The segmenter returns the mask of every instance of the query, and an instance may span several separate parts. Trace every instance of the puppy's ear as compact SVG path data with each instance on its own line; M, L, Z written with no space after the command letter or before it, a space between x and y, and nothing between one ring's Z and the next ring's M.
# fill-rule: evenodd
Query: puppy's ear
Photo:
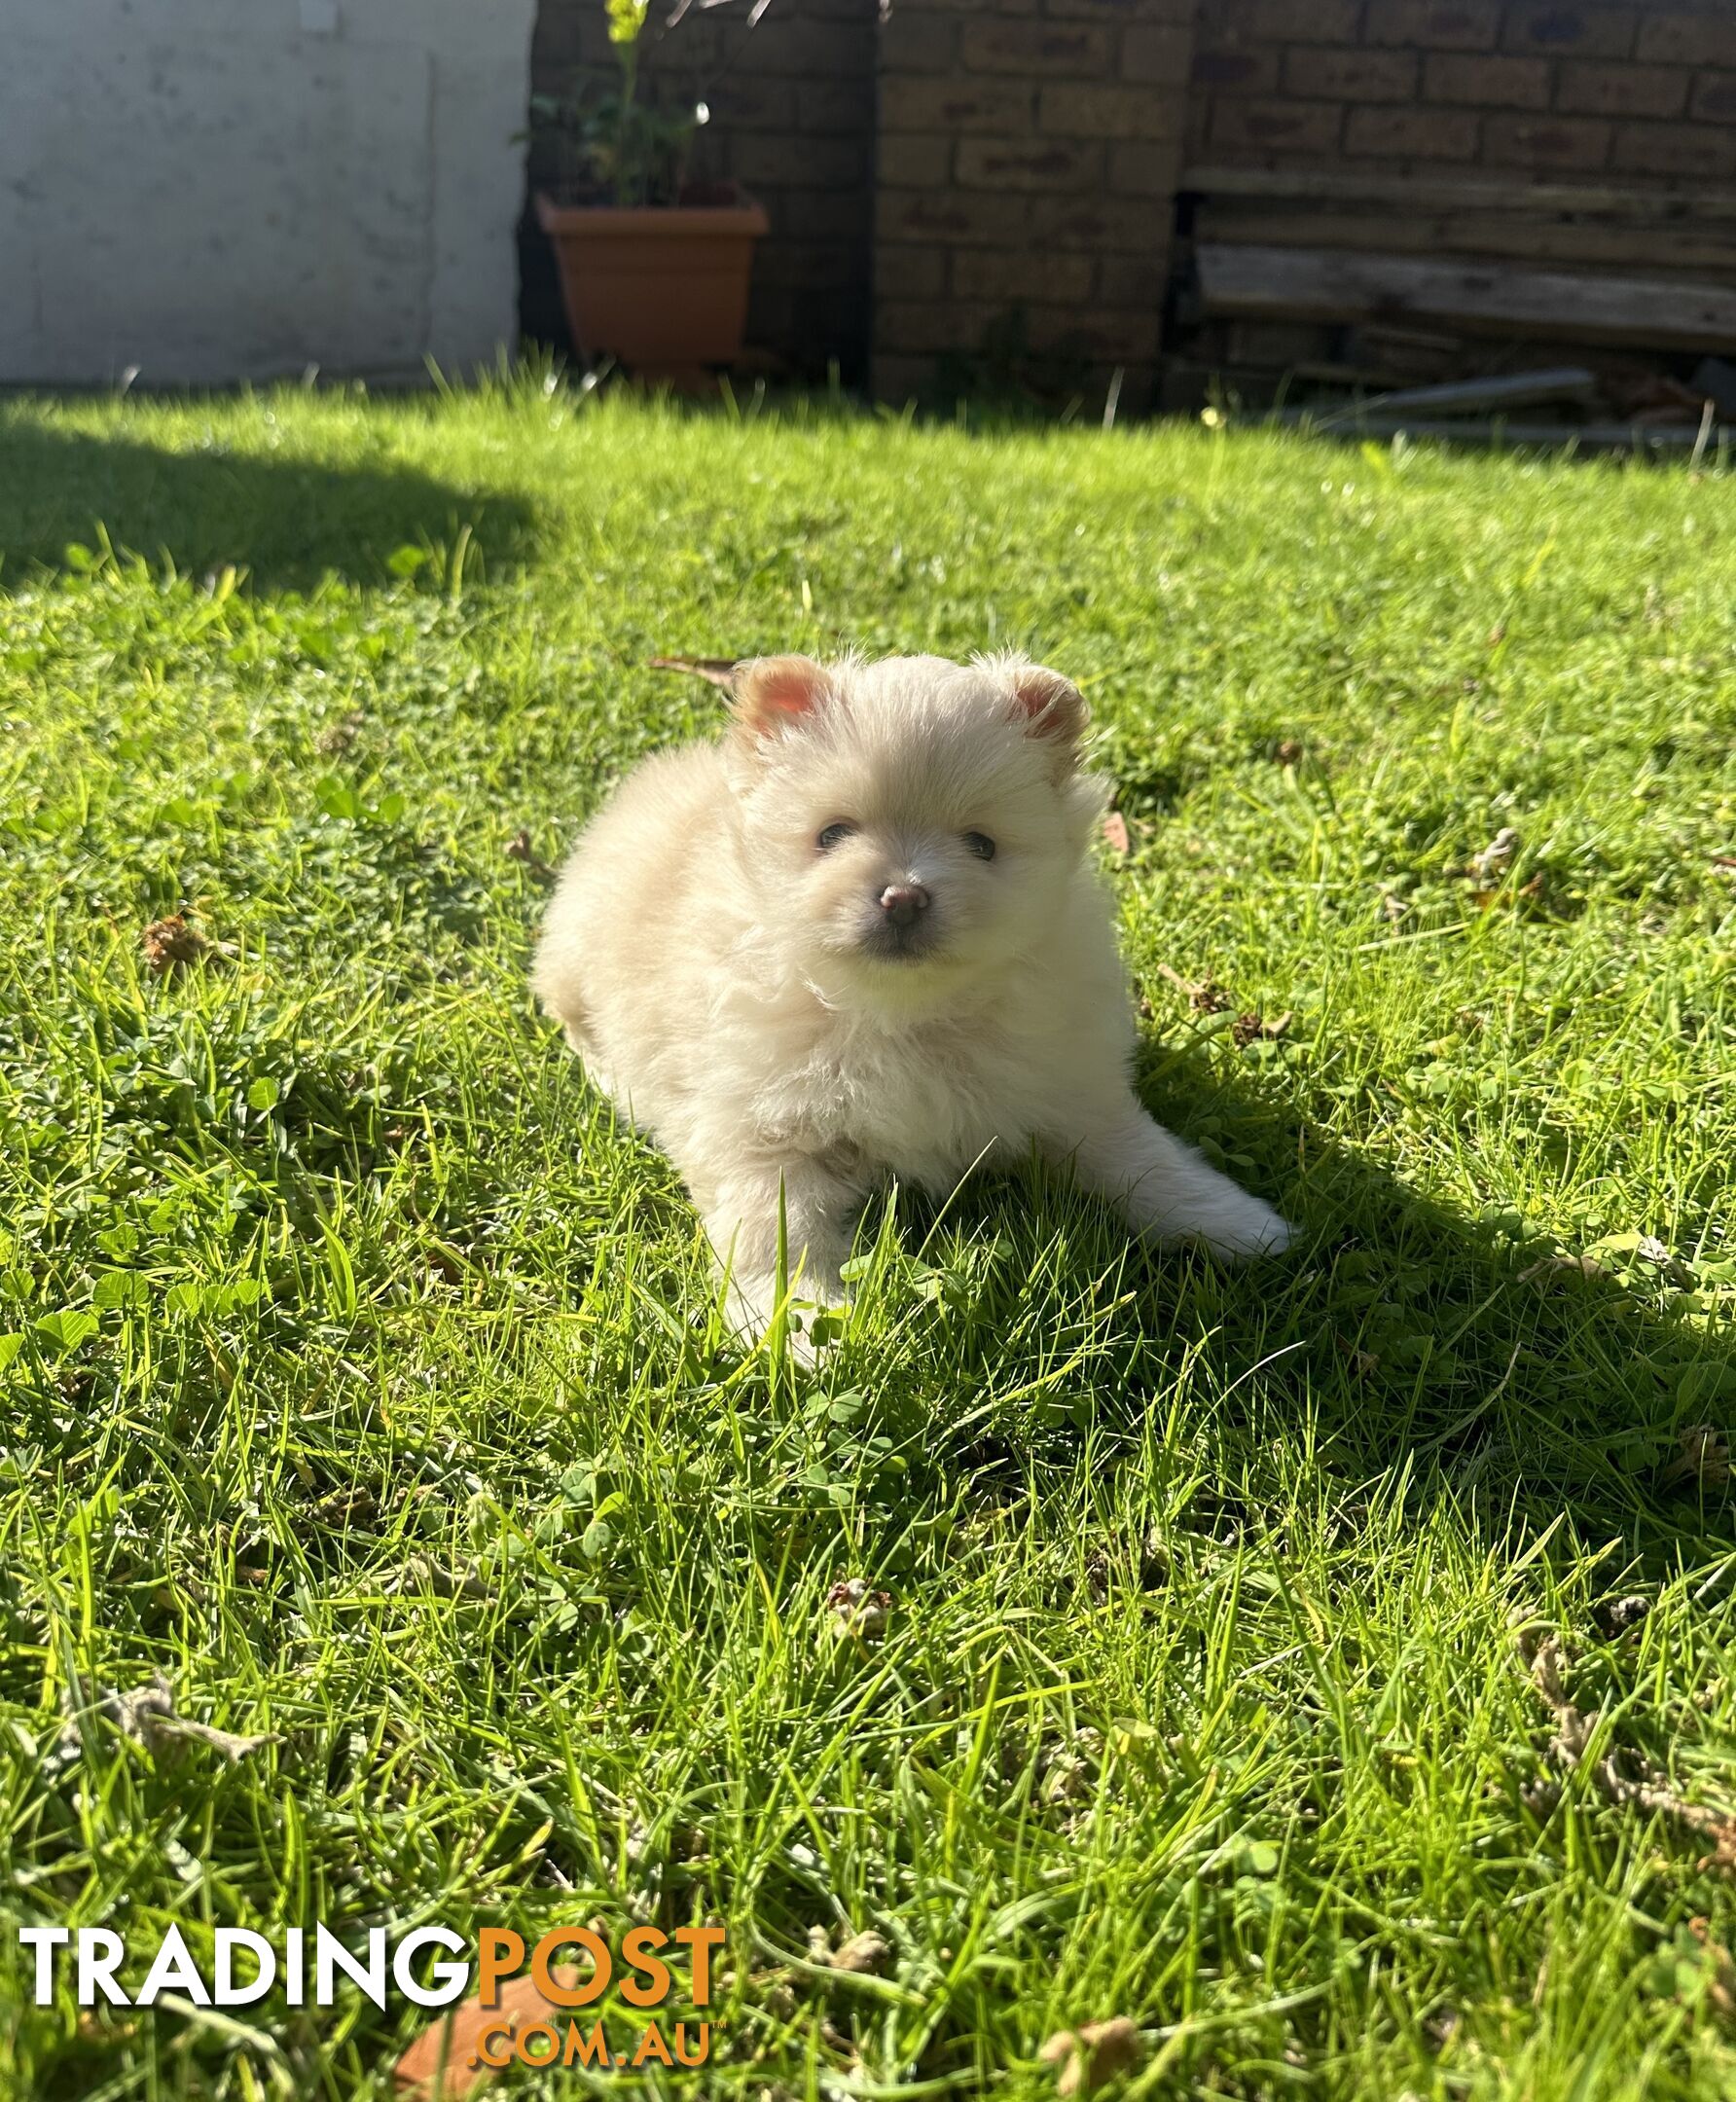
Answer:
M736 667L731 681L732 711L741 730L751 739L779 736L811 715L831 696L831 683L823 667L806 656L790 655L750 660Z
M1042 667L1021 663L1009 670L1017 715L1024 720L1027 735L1042 740L1052 746L1058 771L1067 772L1076 761L1078 743L1089 720L1089 709L1078 690L1059 673Z

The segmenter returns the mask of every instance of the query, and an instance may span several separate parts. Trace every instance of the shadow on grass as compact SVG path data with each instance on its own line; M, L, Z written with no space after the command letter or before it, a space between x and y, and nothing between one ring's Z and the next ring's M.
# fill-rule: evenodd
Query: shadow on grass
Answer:
M1103 1450L1139 1439L1191 1355L1185 1436L1203 1476L1194 1499L1211 1527L1258 1525L1257 1508L1282 1503L1295 1471L1274 1454L1306 1441L1330 1497L1355 1503L1381 1482L1425 1503L1446 1494L1491 1537L1565 1518L1581 1543L1610 1543L1648 1562L1728 1549L1736 1534L1720 1443L1702 1455L1698 1426L1723 1433L1736 1401L1736 1346L1728 1330L1666 1306L1671 1275L1639 1251L1587 1267L1508 1216L1466 1217L1410 1189L1370 1155L1297 1118L1276 1089L1231 1075L1195 1050L1148 1049L1141 1062L1140 1095L1160 1122L1220 1155L1227 1172L1272 1200L1300 1230L1286 1255L1230 1267L1184 1249L1117 1250L1118 1225L1052 1178L971 1185L946 1211L963 1255L1034 1204L1038 1235L1071 1244L1066 1270L1054 1279L1005 1267L976 1301L981 1363L960 1362L961 1378L1038 1383L1054 1352L1008 1363L1008 1338L1086 1332L1077 1298L1081 1280L1113 1275L1129 1305L1103 1331L1081 1395L1053 1403L1047 1422L980 1411L955 1443L935 1425L934 1465L1006 1473L1012 1494L1023 1494L1024 1462L1051 1441L1055 1459L1070 1466L1086 1430ZM913 1206L906 1245L915 1245L934 1215Z
M536 522L531 507L519 498L457 488L393 462L332 464L287 453L268 454L222 449L181 453L130 437L55 428L26 404L0 404L0 591L18 588L40 570L60 571L81 561L67 550L95 547L105 532L115 548L159 562L165 554L182 573L201 574L231 564L245 569L260 592L307 592L330 574L363 585L385 585L392 556L406 546L452 550L467 526L470 548L495 566L512 566L528 559Z

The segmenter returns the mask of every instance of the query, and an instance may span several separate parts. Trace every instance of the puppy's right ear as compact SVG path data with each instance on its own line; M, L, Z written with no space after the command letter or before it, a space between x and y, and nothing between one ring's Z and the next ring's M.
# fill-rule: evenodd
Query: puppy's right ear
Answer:
M750 740L779 736L806 719L832 695L831 681L824 668L807 656L791 655L750 660L734 668L731 686L732 711L740 730Z

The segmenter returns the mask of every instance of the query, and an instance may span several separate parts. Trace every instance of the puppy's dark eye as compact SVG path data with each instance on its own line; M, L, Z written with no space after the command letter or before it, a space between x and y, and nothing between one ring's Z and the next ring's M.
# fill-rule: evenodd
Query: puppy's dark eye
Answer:
M996 852L995 841L981 832L972 831L963 834L963 844L974 856L986 862L994 860Z
M838 820L829 824L818 833L815 844L820 852L827 852L854 833L857 827L848 820Z

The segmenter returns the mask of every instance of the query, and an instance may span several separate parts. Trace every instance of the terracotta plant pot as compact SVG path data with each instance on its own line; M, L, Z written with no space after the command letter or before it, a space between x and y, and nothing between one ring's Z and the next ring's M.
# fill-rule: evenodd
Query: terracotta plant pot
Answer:
M743 196L726 203L649 207L561 205L539 194L536 216L556 250L568 322L577 345L592 361L610 354L634 375L692 383L711 366L728 365L741 353L754 247L770 224L762 207Z

